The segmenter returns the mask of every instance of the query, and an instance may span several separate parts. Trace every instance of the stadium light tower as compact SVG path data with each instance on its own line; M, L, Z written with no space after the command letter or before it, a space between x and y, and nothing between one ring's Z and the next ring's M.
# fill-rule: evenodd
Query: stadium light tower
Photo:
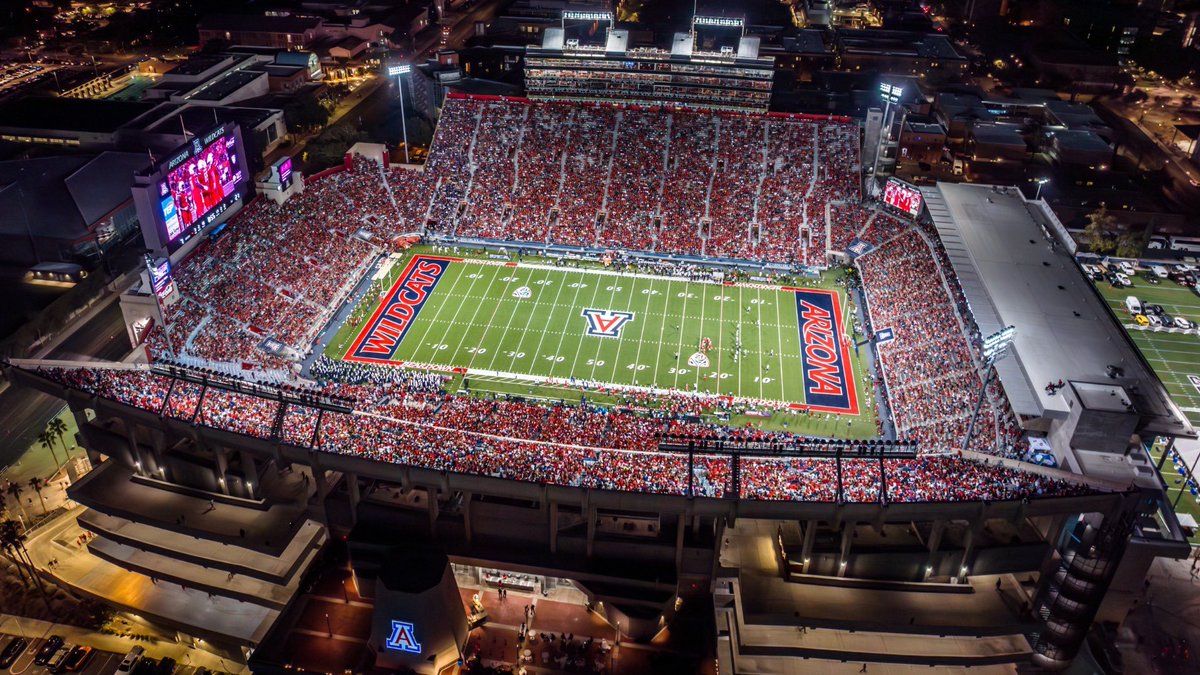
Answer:
M1050 182L1050 178L1040 178L1035 180L1037 187L1035 195L1035 202L1040 198L1040 194L1042 187L1046 184Z
M884 145L889 138L892 124L891 113L891 105L899 103L903 93L903 87L881 82L879 86L880 97L885 103L884 117L879 140L876 148L871 175L872 181L875 182L879 161Z
M406 115L404 103L404 93L402 85L403 77L411 73L411 66L406 64L389 66L388 71L388 75L397 78L397 88L401 105L401 111L402 131L404 144L405 160L405 164L409 164L409 150L407 138L406 123Z

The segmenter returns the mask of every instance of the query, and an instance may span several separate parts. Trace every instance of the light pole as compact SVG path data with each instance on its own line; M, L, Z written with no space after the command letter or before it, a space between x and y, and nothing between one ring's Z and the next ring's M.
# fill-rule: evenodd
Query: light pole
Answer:
M397 87L401 105L402 125L402 131L404 143L405 163L409 164L409 151L407 139L406 122L406 116L404 102L404 92L402 86L402 77L411 73L411 66L406 64L389 66L388 71L389 76L393 76L397 78Z
M1035 195L1035 202L1040 198L1040 191L1044 185L1050 182L1050 178L1040 178L1035 180L1037 187Z
M886 140L890 139L891 124L890 120L891 104L898 104L903 92L902 87L881 82L879 86L880 97L885 101L884 117L876 150L871 175L872 183L877 185L876 176L880 157ZM872 195L876 192L872 190Z

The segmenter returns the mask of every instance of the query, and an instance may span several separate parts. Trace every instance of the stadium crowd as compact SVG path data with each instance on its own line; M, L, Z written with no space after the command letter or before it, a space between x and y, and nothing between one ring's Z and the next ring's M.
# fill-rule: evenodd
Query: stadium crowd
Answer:
M342 412L235 391L215 383L206 386L137 368L42 368L39 374L69 387L201 425L262 438L273 438L278 417L280 439L300 446L443 471L470 473L524 481L617 490L717 497L737 496L745 499L871 502L998 500L1088 493L1088 486L947 453L897 459L775 456L765 450L738 457L740 484L733 484L732 456L697 453L690 465L687 453L658 451L658 442L669 418L673 433L701 438L720 433L734 439L768 439L821 445L820 440L753 430L712 427L677 417L655 416L588 406L544 406L515 399L465 397L424 391L425 382L414 380L415 392L384 392L364 386L359 393L377 392L375 398L357 399L353 412ZM388 402L409 394L433 405L405 406L413 412L406 420L389 414L396 408Z

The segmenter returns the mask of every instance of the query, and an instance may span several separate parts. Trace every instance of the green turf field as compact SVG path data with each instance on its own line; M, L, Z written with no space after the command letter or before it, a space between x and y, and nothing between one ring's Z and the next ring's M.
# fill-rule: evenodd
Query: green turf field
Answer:
M813 405L806 401L795 293L774 288L694 282L661 277L621 275L592 266L553 267L540 260L512 266L470 259L449 264L390 358L392 362L467 369L472 389L569 399L579 394L572 384L613 385L645 391L675 389L733 396L750 406ZM854 413L822 411L820 415L777 413L773 421L830 435L868 437L876 435L874 411L862 381L866 365L850 344L846 349ZM381 303L409 261L398 259L330 341L325 353L334 358L346 358ZM584 309L631 313L633 317L620 326L619 337L591 334ZM851 311L841 290L831 279L809 282L808 288L836 291L843 333L850 325ZM704 337L713 343L707 351L700 349Z
M1124 305L1124 299L1130 295L1136 296L1144 303L1160 304L1170 316L1181 316L1200 324L1200 298L1189 288L1181 286L1170 280L1163 280L1159 285L1152 285L1143 278L1137 277L1133 288L1115 289L1105 282L1097 282L1097 286L1117 316L1125 325L1134 342L1162 380L1176 403L1194 425L1200 425L1200 389L1189 380L1188 375L1200 377L1200 335L1189 332L1137 328Z

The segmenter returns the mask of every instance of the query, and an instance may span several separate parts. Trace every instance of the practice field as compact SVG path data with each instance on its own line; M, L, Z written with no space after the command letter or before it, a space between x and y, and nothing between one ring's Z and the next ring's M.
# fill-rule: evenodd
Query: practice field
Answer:
M1132 339L1163 382L1177 404L1193 424L1200 425L1200 337L1194 330L1138 328L1124 306L1124 299L1130 295L1136 296L1144 303L1159 304L1171 317L1180 316L1200 324L1200 298L1190 289L1167 279L1154 286L1140 277L1134 279L1135 288L1115 289L1105 282L1098 282L1097 287L1125 326Z
M814 281L812 287L792 288L755 284L729 284L617 273L597 267L567 267L419 255L398 261L378 288L339 330L325 353L346 360L448 370L470 377L473 389L480 379L566 387L586 383L633 391L696 391L733 397L750 405L779 406L850 416L855 424L874 432L874 414L863 414L862 365L852 341L846 337L850 311L837 284Z

